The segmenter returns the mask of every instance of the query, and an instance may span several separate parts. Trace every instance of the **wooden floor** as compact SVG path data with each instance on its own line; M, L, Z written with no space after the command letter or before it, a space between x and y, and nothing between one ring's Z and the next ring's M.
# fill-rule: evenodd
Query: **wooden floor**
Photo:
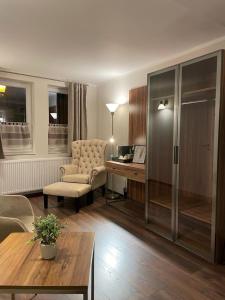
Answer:
M113 207L105 206L105 200L100 198L93 204L84 208L76 215L72 201L67 200L63 207L58 207L56 200L50 199L49 209L43 212L43 201L42 197L32 197L31 202L36 215L42 215L45 213L53 213L57 215L66 226L65 230L70 231L96 231L95 271L95 300L137 300L141 299L158 300L202 300L220 300L225 299L225 266L213 266L190 254L181 248L147 231L140 225L136 225L134 221ZM52 299L57 300L82 299L82 297L69 295L64 296L60 295L39 295L33 299L38 299L48 300ZM31 299L32 296L27 296L17 296L16 299ZM2 295L0 298L5 300L10 299L9 295Z
M139 221L145 222L145 204L134 200L129 199L125 199L121 198L123 199L119 199L119 201L112 201L110 204L111 206L116 208L125 214Z

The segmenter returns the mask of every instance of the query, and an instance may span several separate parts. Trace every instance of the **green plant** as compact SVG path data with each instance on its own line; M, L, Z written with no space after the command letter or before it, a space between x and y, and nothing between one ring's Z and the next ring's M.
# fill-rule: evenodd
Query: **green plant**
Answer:
M45 217L38 217L34 223L33 222L34 227L33 231L34 235L32 239L30 240L33 241L40 240L41 244L48 245L54 244L56 241L58 237L61 232L62 225L54 214L49 214Z

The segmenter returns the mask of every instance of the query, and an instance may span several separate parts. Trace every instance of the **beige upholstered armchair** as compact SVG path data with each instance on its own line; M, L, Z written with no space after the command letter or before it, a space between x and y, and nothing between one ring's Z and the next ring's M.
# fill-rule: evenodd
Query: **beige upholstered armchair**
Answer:
M32 231L32 224L34 221L34 213L31 205L29 201L25 196L19 195L0 195L0 242L8 235L13 232L17 232Z
M107 143L105 141L97 139L92 139L90 140L81 140L72 142L72 163L69 165L65 165L60 168L62 172L62 181L65 182L85 184L90 184L93 191L94 190L105 185L106 181L106 170L104 165L105 159L105 152Z

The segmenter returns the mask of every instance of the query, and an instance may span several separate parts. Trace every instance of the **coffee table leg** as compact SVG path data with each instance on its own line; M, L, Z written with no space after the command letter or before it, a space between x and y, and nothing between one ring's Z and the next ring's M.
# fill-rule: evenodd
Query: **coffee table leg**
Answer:
M11 300L15 300L15 294L11 294Z
M94 250L93 250L92 265L92 269L91 274L92 272L91 277L91 300L94 300L94 257L95 259L94 254Z
M83 294L83 300L88 300L88 290L86 294Z

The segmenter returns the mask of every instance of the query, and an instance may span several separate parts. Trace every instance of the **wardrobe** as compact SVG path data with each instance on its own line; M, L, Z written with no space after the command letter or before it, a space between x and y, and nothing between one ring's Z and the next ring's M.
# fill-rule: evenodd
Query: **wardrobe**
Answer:
M145 214L148 228L211 262L222 262L224 258L225 236L225 55L223 50L204 56L152 73L148 74L147 135L146 182L146 205Z

